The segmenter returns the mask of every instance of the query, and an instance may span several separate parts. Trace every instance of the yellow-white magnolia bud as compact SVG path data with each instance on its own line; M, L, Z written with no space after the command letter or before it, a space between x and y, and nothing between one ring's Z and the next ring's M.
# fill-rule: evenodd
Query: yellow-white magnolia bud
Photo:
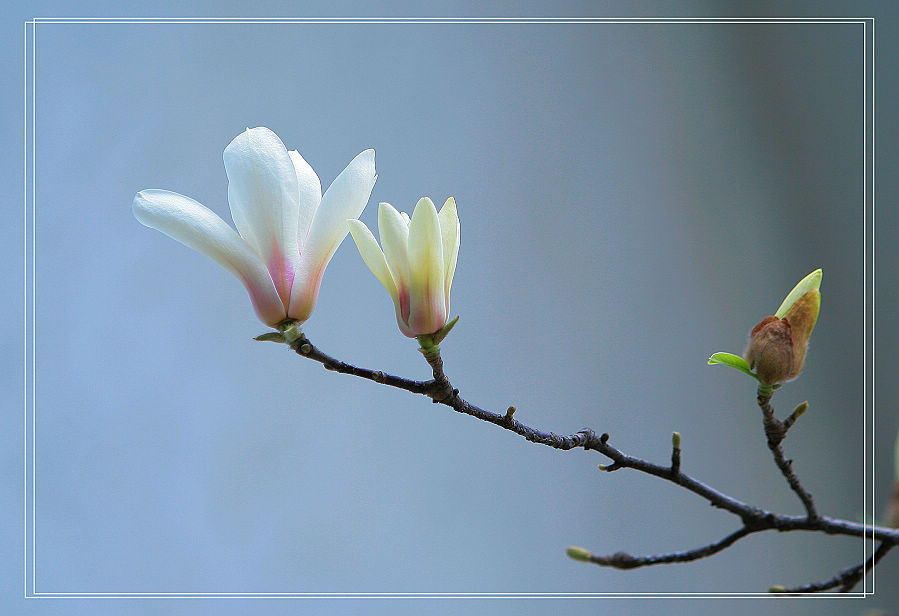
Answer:
M451 326L450 316L450 291L456 266L460 240L460 227L455 201L452 197L447 200L439 212L429 197L423 197L417 204L411 217L398 211L388 203L380 203L378 222L381 246L367 227L358 220L348 220L349 229L363 259L369 268L388 291L394 303L398 326L404 335L411 337L437 335L441 340Z

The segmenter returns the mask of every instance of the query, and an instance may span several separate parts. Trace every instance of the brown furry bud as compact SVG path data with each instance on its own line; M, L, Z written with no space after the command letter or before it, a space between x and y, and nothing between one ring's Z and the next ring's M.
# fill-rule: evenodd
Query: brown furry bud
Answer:
M768 316L764 320L754 327L750 335L750 340L745 354L745 358L761 380L768 384L777 384L788 380L793 372L794 362L794 352L790 322L785 319L779 319L775 316Z

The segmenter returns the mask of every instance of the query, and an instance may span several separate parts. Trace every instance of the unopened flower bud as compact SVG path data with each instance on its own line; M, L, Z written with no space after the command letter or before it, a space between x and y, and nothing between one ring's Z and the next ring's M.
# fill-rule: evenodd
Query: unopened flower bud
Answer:
M450 319L450 291L455 271L460 243L460 225L454 197L448 198L439 212L429 197L423 197L417 204L411 217L398 211L388 203L380 203L378 222L381 246L364 223L354 219L348 220L349 230L366 264L388 291L394 303L397 322L402 333L411 338L427 336L437 345L448 332L453 323ZM422 348L427 348L428 342L422 342Z
M568 557L574 560L582 562L589 562L592 554L584 548L573 546L567 548L566 552Z
M749 343L745 356L751 367L762 381L768 384L774 384L781 383L789 379L793 370L794 354L790 324L787 320L779 319L774 316L768 316L751 330Z
M816 323L820 307L820 284L823 272L819 269L806 276L788 295L775 314L767 317L754 327L750 334L749 344L744 355L751 368L755 370L759 379L770 385L782 383L796 378L802 370L807 352L809 338Z

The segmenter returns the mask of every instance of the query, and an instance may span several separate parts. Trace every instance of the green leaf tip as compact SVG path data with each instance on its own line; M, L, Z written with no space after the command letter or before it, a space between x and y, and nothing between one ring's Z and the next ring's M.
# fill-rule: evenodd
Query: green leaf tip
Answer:
M797 300L802 297L808 292L812 290L819 290L824 272L819 268L809 274L798 283L795 286L786 297L774 315L779 319L783 318L784 316Z
M583 548L572 546L567 548L566 553L568 557L574 560L581 562L589 562L591 557L592 556L590 552Z
M771 586L768 590L769 593L783 593L787 590L784 586L780 585L773 585L775 586Z
M277 332L268 332L255 337L254 340L261 341L268 341L278 343L286 343L286 339L281 333Z
M682 440L680 432L672 432L672 445L674 449L680 449Z
M713 353L708 360L708 365L724 365L740 371L758 380L758 376L751 371L749 363L743 358L735 354L723 352Z
M459 316L457 316L445 324L443 328L437 332L432 335L434 343L438 344L443 341L453 328L459 320Z

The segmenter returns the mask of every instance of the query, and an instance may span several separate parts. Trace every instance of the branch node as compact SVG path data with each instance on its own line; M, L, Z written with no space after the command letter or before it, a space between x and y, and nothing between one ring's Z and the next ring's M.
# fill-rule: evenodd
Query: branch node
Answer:
M593 441L596 437L594 431L588 428L584 428L576 433L584 436L584 441L582 445L585 450L589 449Z
M600 437L599 439L602 444L606 444L610 437L611 436L607 433L603 433Z
M641 560L625 552L618 552L607 557L602 557L606 564L614 568L626 570L636 568L641 566Z
M299 349L301 354L305 355L309 355L312 352L313 348L311 344L307 342L300 345Z

